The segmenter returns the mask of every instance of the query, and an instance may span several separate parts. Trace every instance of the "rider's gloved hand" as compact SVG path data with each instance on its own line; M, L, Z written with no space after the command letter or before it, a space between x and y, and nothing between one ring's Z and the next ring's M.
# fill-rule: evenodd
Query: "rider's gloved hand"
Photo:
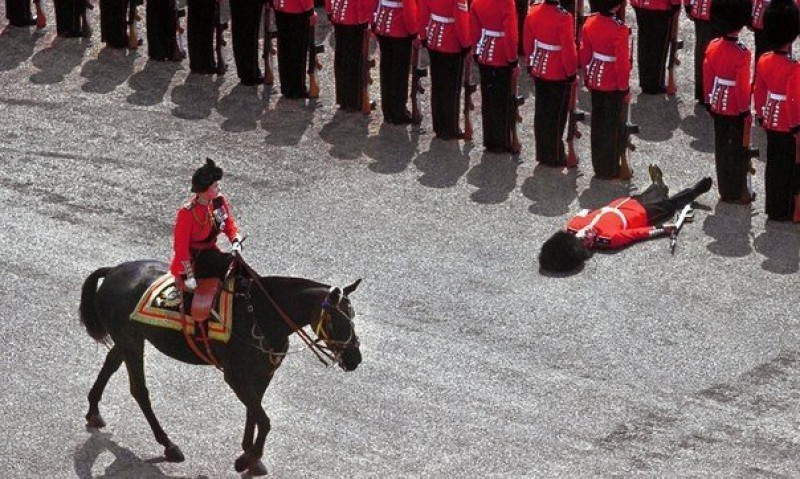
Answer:
M195 276L188 276L186 280L184 282L183 289L189 292L193 291L197 288L197 283L194 277Z

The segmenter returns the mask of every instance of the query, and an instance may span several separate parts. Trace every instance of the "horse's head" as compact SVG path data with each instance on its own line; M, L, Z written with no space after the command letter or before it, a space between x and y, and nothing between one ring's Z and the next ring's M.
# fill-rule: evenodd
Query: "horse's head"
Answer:
M335 287L326 297L321 306L322 312L320 319L313 327L317 335L325 344L334 356L340 367L347 371L355 370L362 360L359 340L355 331L354 322L355 312L349 298L349 294L357 288L361 280L360 279L349 286L345 287L343 291Z

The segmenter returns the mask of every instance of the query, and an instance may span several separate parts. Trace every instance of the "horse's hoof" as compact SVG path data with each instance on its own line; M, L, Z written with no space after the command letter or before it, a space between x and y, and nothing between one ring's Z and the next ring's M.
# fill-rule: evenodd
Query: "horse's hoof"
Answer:
M91 413L86 415L86 421L87 419L86 427L89 428L99 429L105 427L106 425L105 421L102 418L99 413Z
M250 467L248 471L250 476L256 477L261 476L267 475L268 473L266 466L264 465L262 461L258 460L255 464Z
M168 462L184 462L185 458L182 452L177 445L172 445L166 448L165 447L164 456Z
M248 453L244 453L236 459L234 466L237 473L241 473L245 471L251 469L256 466L259 461L258 459L254 458Z

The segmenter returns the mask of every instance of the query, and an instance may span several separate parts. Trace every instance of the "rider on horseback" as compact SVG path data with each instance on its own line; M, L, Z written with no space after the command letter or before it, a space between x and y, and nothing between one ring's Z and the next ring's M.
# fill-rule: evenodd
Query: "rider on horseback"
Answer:
M223 171L211 159L207 159L205 165L195 171L192 177L191 192L196 194L178 210L174 231L174 256L169 270L175 276L177 285L183 290L192 291L197 287L196 278L224 278L233 259L232 253L222 253L217 246L217 236L223 231L230 241L233 251L241 252L241 238L228 202L220 192L218 181L222 179Z

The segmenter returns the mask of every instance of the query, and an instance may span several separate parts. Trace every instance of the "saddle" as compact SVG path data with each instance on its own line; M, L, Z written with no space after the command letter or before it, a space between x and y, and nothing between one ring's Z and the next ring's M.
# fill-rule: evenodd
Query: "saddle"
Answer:
M193 297L191 298L189 308L192 319L198 323L203 323L207 321L218 298L218 294L221 288L222 282L219 278L204 278L197 280L197 286L193 293Z

